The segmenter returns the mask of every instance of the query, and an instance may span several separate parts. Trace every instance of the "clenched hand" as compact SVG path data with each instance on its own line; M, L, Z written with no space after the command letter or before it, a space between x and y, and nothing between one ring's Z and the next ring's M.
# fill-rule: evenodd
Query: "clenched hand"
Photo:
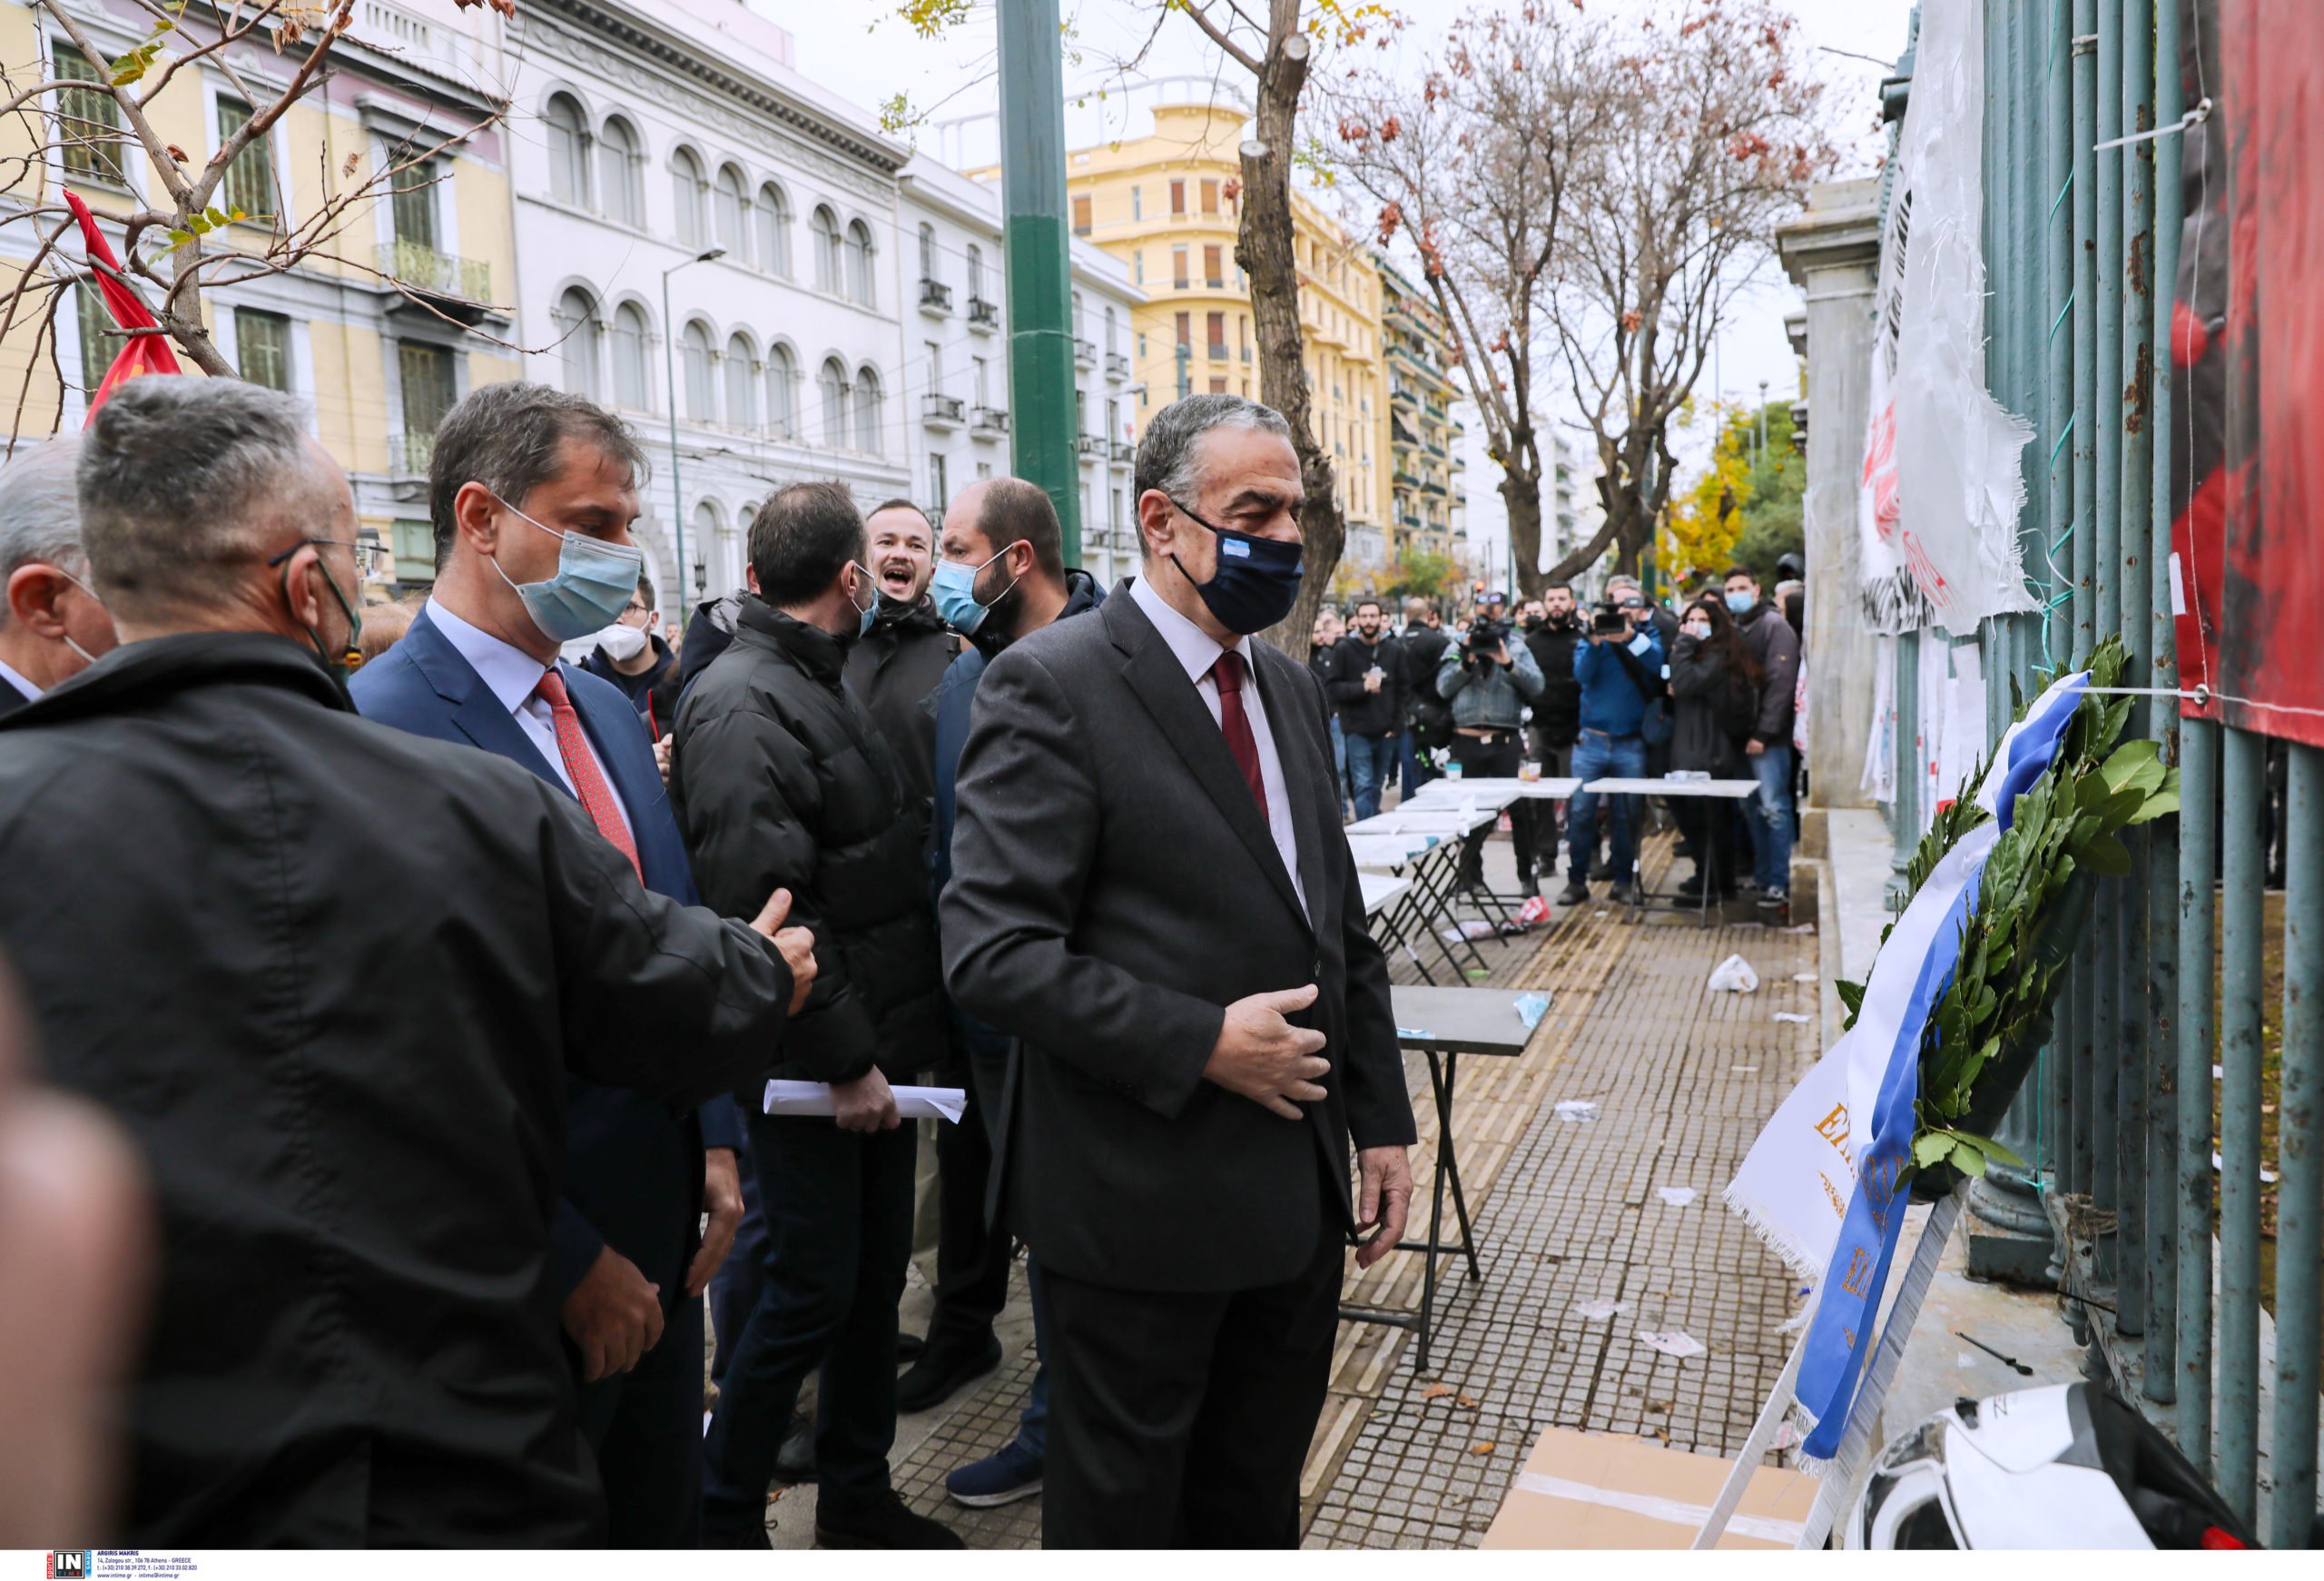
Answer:
M1316 1083L1330 1069L1330 1062L1317 1056L1326 1042L1323 1032L1292 1025L1285 1017L1314 1003L1319 990L1312 983L1296 989L1253 995L1228 1004L1219 1035L1202 1073L1205 1079L1262 1105L1282 1117L1295 1121L1303 1117L1296 1102L1323 1101L1326 1091Z
M704 1205L708 1218L701 1243L685 1276L684 1293L689 1299L700 1296L730 1251L744 1210L736 1151L733 1148L714 1147L705 1150Z
M865 1132L897 1129L901 1121L891 1090L883 1074L875 1067L853 1082L831 1084L836 1126L844 1131Z
M1374 1231L1359 1243L1355 1260L1359 1270L1368 1269L1399 1243L1405 1229L1413 1183L1406 1148L1393 1145L1364 1149L1359 1152L1360 1183L1356 1226L1358 1232Z
M792 972L794 985L788 1013L796 1016L806 1002L818 971L813 954L814 937L811 930L782 926L790 911L792 897L788 889L777 889L750 927L773 942Z
M596 1381L615 1373L629 1371L661 1338L664 1323L657 1286L647 1280L635 1265L607 1244L577 1286L564 1300L560 1313L562 1325L581 1353L584 1380Z

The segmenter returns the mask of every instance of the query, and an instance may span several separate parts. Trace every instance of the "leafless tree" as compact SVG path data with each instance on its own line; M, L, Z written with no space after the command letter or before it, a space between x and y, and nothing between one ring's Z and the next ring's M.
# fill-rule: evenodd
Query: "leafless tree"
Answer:
M401 258L386 269L335 251L344 227L381 198L432 180L429 162L490 124L490 118L426 146L409 146L366 172L360 153L321 173L324 200L295 224L285 223L279 200L271 213L223 206L231 172L241 157L329 74L332 47L354 27L355 0L127 0L151 22L147 36L124 55L109 56L75 7L56 0L30 0L68 39L81 59L68 74L45 62L0 68L0 118L23 131L17 151L0 159L0 227L28 227L31 235L9 249L29 257L0 292L0 341L28 322L35 331L25 357L25 383L45 352L54 370L54 320L62 301L89 277L61 248L78 230L63 197L66 181L126 189L132 162L142 158L150 174L142 202L92 205L121 225L119 280L148 301L162 334L205 373L232 377L235 371L205 328L202 293L327 259L381 279L430 312L458 282L406 279ZM251 109L206 161L196 162L156 130L152 108L182 72L193 66L220 74ZM283 86L257 91L246 67L258 50L290 63ZM516 0L448 0L456 8L482 5L513 16Z
M1339 93L1337 166L1378 203L1377 228L1384 247L1402 233L1418 252L1423 273L1448 330L1448 350L1481 417L1488 455L1497 464L1521 587L1529 594L1540 589L1541 449L1549 284L1557 265L1569 186L1578 170L1595 170L1591 144L1600 127L1597 97L1610 49L1608 23L1556 0L1530 0L1515 11L1481 9L1454 21L1421 78L1369 72Z
M1672 489L1669 425L1703 371L1719 330L1772 250L1774 226L1803 203L1807 186L1828 173L1837 159L1818 113L1821 94L1791 16L1768 0L1659 0L1607 54L1592 107L1600 124L1585 163L1570 176L1549 315L1576 413L1595 439L1605 521L1592 541L1577 547L1550 575L1561 578L1592 564L1610 545L1623 568L1636 569Z

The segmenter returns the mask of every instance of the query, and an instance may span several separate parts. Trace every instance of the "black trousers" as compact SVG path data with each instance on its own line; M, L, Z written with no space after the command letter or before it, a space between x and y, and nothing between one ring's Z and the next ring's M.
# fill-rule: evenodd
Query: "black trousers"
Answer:
M936 1084L963 1089L967 1106L960 1122L938 1127L937 1157L940 1185L937 1285L934 1313L928 1331L928 1343L977 1348L991 1337L994 1322L1006 1304L1011 1247L1006 1230L996 1234L987 1219L986 1201L993 1159L990 1129L968 1061L962 1058L937 1072Z
M842 1132L830 1119L747 1115L766 1229L765 1282L728 1367L704 1449L704 1527L719 1537L763 1520L765 1497L802 1382L820 1368L816 1431L820 1504L861 1505L876 1501L890 1487L887 1458L895 1433L896 1315L910 1257L916 1134L910 1125L874 1133Z
M699 1544L702 1485L702 1355L704 1347L702 1299L680 1295L666 1315L663 1336L630 1372L580 1385L578 1405L581 1428L597 1462L606 1503L608 1546L618 1548L694 1548Z
M1732 892L1737 875L1736 835L1730 804L1688 796L1670 797L1674 816L1681 832L1692 847L1699 877L1706 878L1716 894Z
M1519 774L1523 751L1515 729L1496 731L1492 741L1456 733L1451 749L1452 759L1462 766L1463 776L1480 778L1515 778ZM1513 845L1521 875L1533 873L1536 855L1534 816L1539 802L1522 798L1510 807ZM1482 876L1482 847L1493 828L1491 825L1465 836L1459 871L1464 879Z
M1233 1292L1166 1293L1117 1290L1043 1270L1050 1412L1043 1501L1045 1548L1296 1547L1299 1538L1299 1474L1325 1399L1344 1253L1344 1239L1323 1234L1312 1265L1286 1283Z

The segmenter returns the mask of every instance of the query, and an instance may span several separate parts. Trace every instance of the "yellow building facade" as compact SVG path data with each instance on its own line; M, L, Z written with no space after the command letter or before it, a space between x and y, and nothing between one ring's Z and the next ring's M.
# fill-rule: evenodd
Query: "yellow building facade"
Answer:
M424 481L437 419L470 387L518 376L520 361L503 345L517 275L502 107L466 84L486 79L497 55L497 23L446 22L447 11L411 11L374 0L330 52L330 73L235 161L214 202L252 216L204 237L205 251L282 259L280 233L326 232L287 269L222 271L253 277L204 291L202 316L220 351L245 379L287 391L308 404L315 437L350 474L363 531L393 549L399 573L431 559ZM7 196L19 203L50 203L66 187L84 198L117 252L123 215L165 194L158 170L108 95L96 87L49 95L41 122L22 116L0 130L0 150L21 172ZM123 343L91 287L69 291L54 316L53 350L35 324L20 321L0 341L0 381L24 391L17 432L26 441L84 421L87 396ZM298 55L252 40L231 56L241 88L204 61L181 69L146 110L154 132L198 170L253 111L273 102ZM0 0L0 56L34 79L91 79L145 40L136 14L81 0L69 9L94 49L84 53L52 15ZM21 272L34 250L33 225L20 219L0 226L0 268ZM42 268L60 281L84 272L79 238L70 233ZM447 147L387 187L358 197L367 181L442 143ZM181 54L198 32L192 18L166 48Z
M1072 232L1123 259L1147 301L1133 314L1134 414L1142 431L1144 417L1183 394L1216 391L1260 398L1258 355L1247 282L1235 259L1241 178L1237 153L1247 114L1231 104L1163 104L1154 109L1150 135L1071 153L1067 164ZM1380 276L1370 254L1318 206L1294 193L1295 238L1313 432L1334 463L1339 502L1348 523L1347 561L1360 575L1389 562L1389 469L1384 446L1386 400L1382 352Z

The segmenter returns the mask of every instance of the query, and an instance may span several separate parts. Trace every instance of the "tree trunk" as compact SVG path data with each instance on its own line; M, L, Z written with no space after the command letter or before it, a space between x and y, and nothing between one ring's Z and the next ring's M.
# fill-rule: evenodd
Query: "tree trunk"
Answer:
M1253 134L1240 151L1244 189L1236 256L1249 282L1259 360L1261 400L1285 418L1301 469L1304 497L1300 513L1305 578L1290 616L1262 635L1284 651L1303 659L1316 613L1324 602L1345 543L1344 520L1334 500L1332 462L1315 441L1311 428L1288 174L1294 143L1295 110L1308 69L1308 40L1296 30L1298 5L1277 0L1269 51L1258 80Z
M1538 466L1529 468L1514 462L1506 467L1498 491L1502 497L1519 588L1512 590L1517 600L1538 596L1551 578L1539 568L1542 528L1541 485Z

